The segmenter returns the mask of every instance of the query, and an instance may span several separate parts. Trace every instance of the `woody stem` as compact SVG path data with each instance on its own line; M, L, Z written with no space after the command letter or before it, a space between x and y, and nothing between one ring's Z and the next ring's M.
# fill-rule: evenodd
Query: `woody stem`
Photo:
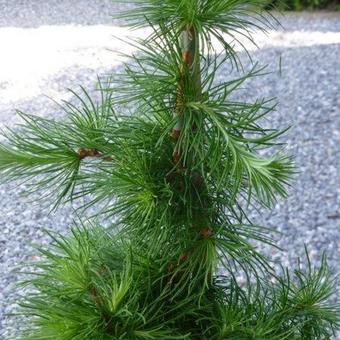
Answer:
M180 71L180 75L177 87L176 105L175 106L174 115L177 120L177 123L173 129L171 134L172 138L176 144L173 153L173 160L180 170L185 169L187 165L182 163L181 156L181 152L178 141L180 140L182 130L184 125L185 105L186 100L185 96L189 88L190 91L191 100L200 100L202 93L202 89L200 63L199 48L199 37L194 27L189 25L181 33L180 39L182 51L182 63ZM207 238L212 236L212 231L206 226L199 229L200 237ZM201 174L197 173L196 176L196 181L194 184L198 188L205 184ZM188 257L188 253L184 252L178 261L181 262ZM192 126L193 130L195 127L193 124ZM196 224L194 220L192 224Z
M182 63L180 73L180 78L178 82L177 89L176 105L175 108L174 115L177 119L177 123L173 129L172 133L172 137L174 141L178 141L183 125L184 104L185 100L184 96L185 94L185 87L189 84L186 84L186 74L189 72L192 76L194 82L195 92L196 97L199 98L201 95L201 76L200 71L199 48L199 40L196 31L193 26L188 26L181 32L180 39L182 50ZM180 151L175 149L174 155Z

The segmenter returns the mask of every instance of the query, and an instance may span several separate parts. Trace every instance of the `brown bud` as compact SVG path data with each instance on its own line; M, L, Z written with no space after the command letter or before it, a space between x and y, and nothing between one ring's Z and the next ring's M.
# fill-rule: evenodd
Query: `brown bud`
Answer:
M95 287L92 287L90 290L91 295L96 298L97 296L97 292Z
M213 234L212 230L210 228L206 227L200 230L200 235L204 238L206 239L211 237Z
M181 254L178 261L180 262L178 263L185 262L186 261L188 257L188 253L184 253L182 254Z
M180 130L174 129L173 129L171 134L171 138L175 141L177 141L179 139L180 135Z
M183 50L182 56L183 62L187 64L190 64L191 62L191 55L189 50L185 50L184 52Z
M101 155L98 151L99 150L93 149L95 148L90 149L86 148L80 148L78 151L78 155L80 159L83 159L87 157L97 157Z

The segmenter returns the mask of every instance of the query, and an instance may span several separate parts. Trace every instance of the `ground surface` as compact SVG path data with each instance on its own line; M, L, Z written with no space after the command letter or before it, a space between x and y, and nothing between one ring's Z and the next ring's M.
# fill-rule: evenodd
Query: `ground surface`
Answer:
M297 255L303 254L303 243L307 244L310 250L312 261L316 263L322 250L326 250L335 273L340 271L340 160L340 13L322 13L316 14L303 13L289 15L280 19L286 31L271 32L268 38L258 36L260 49L254 52L254 59L270 65L271 74L250 84L247 95L256 96L276 96L280 104L279 109L269 120L268 124L275 126L293 125L286 138L289 152L295 156L300 171L286 201L280 201L272 212L253 212L254 218L260 223L272 226L283 233L278 242L286 251L282 253L265 249L273 259L282 261L284 265L293 266ZM110 15L118 9L110 0L52 0L47 2L39 0L0 0L0 127L18 122L14 108L47 117L61 118L62 114L50 100L42 95L46 94L57 99L69 97L64 88L75 88L79 83L91 90L98 73L102 74L120 66L120 61L109 49L115 48L119 50L126 48L110 36L123 34L118 22L112 23ZM31 243L48 243L42 228L66 231L72 220L72 208L67 206L51 216L39 205L32 205L25 195L25 188L12 185L0 185L0 339L5 339L10 335L11 321L5 314L11 311L16 302L13 286L18 277L13 271L15 267L33 256ZM280 74L279 67L280 55L282 60Z

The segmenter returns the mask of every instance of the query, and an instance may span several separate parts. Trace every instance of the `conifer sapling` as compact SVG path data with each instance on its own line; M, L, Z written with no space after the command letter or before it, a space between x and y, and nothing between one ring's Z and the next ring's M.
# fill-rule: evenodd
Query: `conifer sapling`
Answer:
M83 87L79 93L73 91L74 99L61 105L66 115L65 120L57 121L19 112L24 123L15 129L4 132L5 140L0 146L0 173L4 179L31 181L30 190L44 192L54 210L61 204L78 200L84 202L82 209L97 209L92 219L81 218L66 237L50 231L51 246L40 250L40 259L34 263L34 271L24 274L22 285L28 286L20 300L20 313L26 317L20 336L24 339L269 339L329 339L339 326L338 307L330 298L336 287L336 280L330 275L325 255L317 268L312 267L306 250L307 267L299 265L293 272L283 268L275 273L273 264L257 249L260 242L276 247L267 228L251 223L246 212L252 203L270 208L278 197L284 197L295 167L290 157L285 155L278 137L286 131L262 127L263 118L275 110L275 103L271 98L245 102L235 100L235 94L245 82L264 73L255 63L248 72L244 70L235 48L242 45L241 37L253 42L251 32L271 28L271 15L263 13L264 0L135 0L120 2L138 5L132 9L118 14L133 28L151 27L152 32L147 38L128 41L138 50L125 65L124 72L99 81L100 100L95 102ZM217 77L227 62L237 74L234 78L218 81ZM106 228L99 226L99 220L105 220ZM218 53L216 46L222 47L223 53Z

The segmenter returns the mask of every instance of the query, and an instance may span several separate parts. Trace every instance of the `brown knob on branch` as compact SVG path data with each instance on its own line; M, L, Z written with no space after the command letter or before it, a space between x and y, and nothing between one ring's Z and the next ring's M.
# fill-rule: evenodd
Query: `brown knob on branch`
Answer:
M180 130L174 129L173 129L171 134L171 138L175 141L177 141L179 139L180 135Z
M97 150L98 149L92 148L80 148L77 153L79 158L82 159L86 158L87 157L101 157L104 155ZM114 160L113 159L113 158L109 156L102 158L104 159L108 161Z
M177 261L177 265L180 265L188 259L188 254L189 256L188 252L183 252L185 253L182 253L179 257ZM176 267L174 263L171 263L168 268L168 272L171 273L175 270Z
M92 149L84 148L80 148L78 151L78 155L80 159L83 159L87 157L98 157L102 155L98 152L99 151L93 148Z
M188 253L186 252L182 254L181 254L178 260L179 263L181 263L185 262L188 258Z
M205 239L209 238L214 235L213 234L213 233L211 229L207 227L204 228L200 230L200 235Z

